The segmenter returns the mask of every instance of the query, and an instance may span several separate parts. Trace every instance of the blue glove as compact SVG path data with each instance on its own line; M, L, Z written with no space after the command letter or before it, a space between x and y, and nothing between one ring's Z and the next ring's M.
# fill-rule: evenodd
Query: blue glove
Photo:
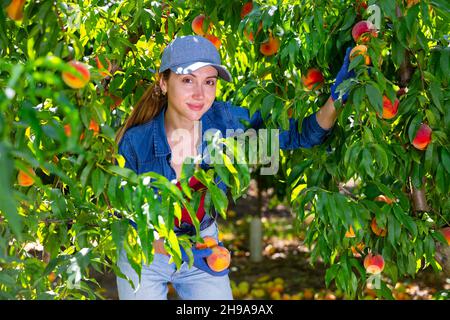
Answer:
M209 267L205 258L212 254L212 250L208 248L204 249L197 249L194 247L192 247L192 252L194 260L194 261L193 265L199 269L208 273L214 276L223 276L228 274L229 273L229 269L228 268L222 271L218 272L214 271ZM187 254L182 246L180 246L180 250L182 255L182 261L189 263L189 258ZM219 243L220 246L223 243Z
M353 49L351 47L347 48L346 53L343 64L335 79L334 83L331 87L331 96L334 102L335 101L339 98L339 91L337 91L337 87L345 80L355 77L355 73L354 70L348 71L348 69L350 62L349 58L350 52ZM342 98L342 102L345 103L348 97L348 92L347 92L343 94Z

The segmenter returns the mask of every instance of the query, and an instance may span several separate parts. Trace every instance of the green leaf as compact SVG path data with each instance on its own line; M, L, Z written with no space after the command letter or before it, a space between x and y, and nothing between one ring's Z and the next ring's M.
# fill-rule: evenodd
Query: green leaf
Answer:
M382 95L380 91L376 86L371 84L367 84L365 88L368 98L369 102L373 107L376 112L381 115L383 111L382 102Z
M442 91L441 84L437 81L433 80L430 85L430 91L433 103L438 108L441 113L444 113L441 102L442 98Z
M441 162L446 171L450 174L450 154L448 150L444 147L442 147L441 152Z
M97 168L93 171L93 172L91 176L92 185L95 196L96 197L98 197L103 191L105 187L106 183L106 179L105 175L101 169Z
M14 170L13 163L12 159L8 155L7 148L0 141L0 207L0 211L7 219L11 229L20 241L23 238L21 233L22 227L22 219L19 215L17 211L17 205L13 195L13 191L11 187L11 174Z

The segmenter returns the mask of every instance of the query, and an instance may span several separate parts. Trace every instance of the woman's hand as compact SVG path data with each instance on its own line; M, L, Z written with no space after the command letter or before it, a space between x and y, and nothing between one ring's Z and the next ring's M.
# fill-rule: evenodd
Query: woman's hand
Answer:
M337 88L343 81L354 77L355 75L354 71L352 69L349 73L348 69L350 62L349 56L352 49L350 46L348 49L347 47L346 53L343 64L335 79L334 83L331 87L331 96L333 100L334 101L338 99L339 97L339 91L337 91ZM342 102L345 103L348 97L348 93L347 92L342 95Z

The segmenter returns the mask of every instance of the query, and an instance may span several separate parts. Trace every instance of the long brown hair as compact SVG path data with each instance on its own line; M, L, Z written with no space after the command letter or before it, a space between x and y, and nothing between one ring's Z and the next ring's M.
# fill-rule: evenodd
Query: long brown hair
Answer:
M160 77L166 81L168 81L170 74L170 68L161 74L157 78L153 84L147 89L134 107L129 117L125 120L124 124L117 132L115 140L117 145L119 144L123 136L128 129L141 124L148 122L159 114L164 106L167 102L167 96L162 93L159 82Z

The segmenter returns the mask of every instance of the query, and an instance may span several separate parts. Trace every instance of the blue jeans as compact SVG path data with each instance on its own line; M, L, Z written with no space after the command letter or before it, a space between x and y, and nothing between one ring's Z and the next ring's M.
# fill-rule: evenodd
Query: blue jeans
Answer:
M155 254L151 264L142 266L141 277L141 281L140 285L137 273L132 268L128 261L125 251L121 250L118 263L120 269L127 277L131 279L136 289L133 289L127 280L117 276L117 283L119 298L121 300L167 300L168 287L168 283L171 283L181 299L190 300L231 300L233 299L228 275L217 277L209 274L193 266L188 269L188 263L183 262L178 271L174 263L169 263L169 256L162 254ZM200 232L202 237L208 236L212 236L218 239L218 233L217 224L213 223L208 227Z

